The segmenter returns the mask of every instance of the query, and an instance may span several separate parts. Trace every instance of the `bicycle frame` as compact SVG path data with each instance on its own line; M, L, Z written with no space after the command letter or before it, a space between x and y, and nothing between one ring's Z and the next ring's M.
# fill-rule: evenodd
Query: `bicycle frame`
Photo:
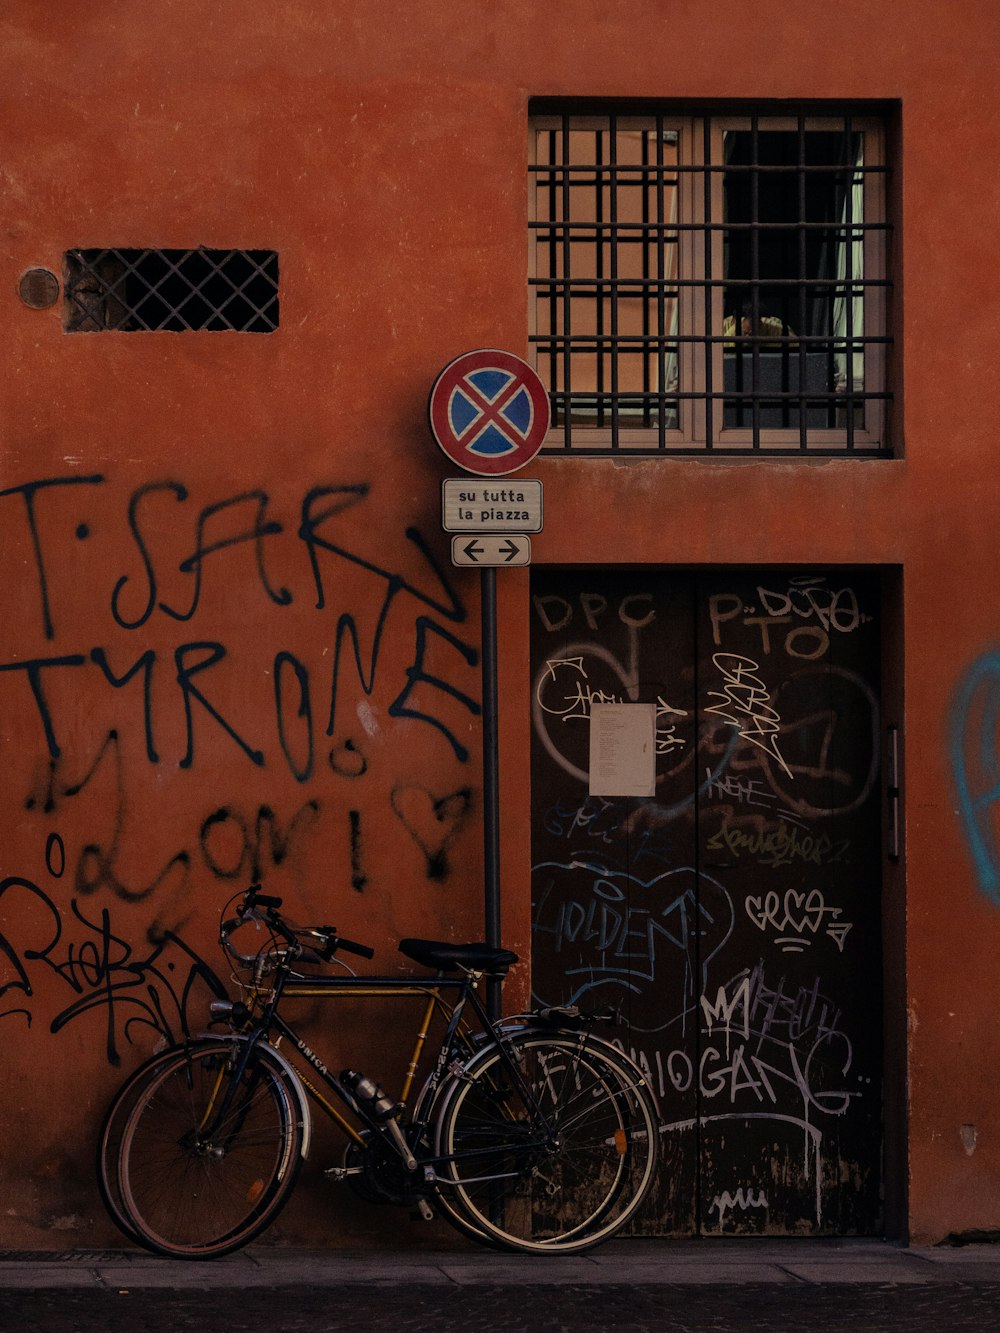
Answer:
M427 1180L442 1183L435 1167L458 1158L430 1156L418 1158L413 1153L429 1123L435 1094L457 1058L464 1066L481 1045L462 1024L467 1008L471 1010L485 1037L493 1038L520 1090L537 1115L546 1137L538 1141L541 1147L552 1131L534 1095L507 1052L507 1038L502 1026L491 1021L475 989L482 976L472 971L455 978L442 974L425 978L334 976L302 977L283 961L277 965L270 993L247 1031L233 1036L243 1044L234 1077L213 1119L215 1124L223 1123L253 1050L264 1042L308 1095L299 1097L306 1117L311 1097L356 1145L365 1145L365 1130L389 1145L411 1172L422 1166ZM278 1011L281 1001L310 998L332 999L349 997L370 999L427 998L398 1101L403 1105L409 1099L417 1072L425 1052L432 1021L437 1013L447 1018L438 1054L420 1091L407 1125L412 1134L408 1143L395 1116L379 1118L343 1082ZM308 1075L286 1057L273 1038L285 1039L309 1066ZM360 1129L342 1114L333 1100L316 1083L313 1076L360 1121ZM303 1127L303 1157L312 1137L308 1117ZM207 1125L206 1138L212 1137Z

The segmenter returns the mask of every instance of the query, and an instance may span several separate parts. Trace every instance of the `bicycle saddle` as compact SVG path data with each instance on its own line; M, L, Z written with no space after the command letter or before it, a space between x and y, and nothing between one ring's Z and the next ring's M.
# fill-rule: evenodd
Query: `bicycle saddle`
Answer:
M450 971L461 967L495 976L505 976L510 966L519 961L519 956L512 951L492 948L483 943L452 944L438 941L408 938L399 941L398 949L405 956L425 966L444 971Z

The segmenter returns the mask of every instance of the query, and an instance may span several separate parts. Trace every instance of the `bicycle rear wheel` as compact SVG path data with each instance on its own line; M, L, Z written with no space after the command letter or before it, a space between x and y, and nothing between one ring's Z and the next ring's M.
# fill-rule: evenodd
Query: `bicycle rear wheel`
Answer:
M243 1246L270 1224L289 1196L300 1166L303 1128L298 1097L281 1065L262 1046L253 1049L241 1070L245 1044L210 1040L178 1052L136 1085L134 1103L121 1128L117 1159L117 1180L113 1168L108 1177L117 1189L121 1210L139 1242L156 1252L183 1258L217 1257Z
M617 1232L632 1217L653 1181L658 1154L658 1118L653 1100L625 1065L585 1046L579 1038L529 1034L509 1039L503 1047L491 1047L469 1064L442 1103L436 1130L436 1152L441 1159L439 1195L450 1217L458 1210L480 1237L508 1248L549 1253L571 1253L587 1248Z

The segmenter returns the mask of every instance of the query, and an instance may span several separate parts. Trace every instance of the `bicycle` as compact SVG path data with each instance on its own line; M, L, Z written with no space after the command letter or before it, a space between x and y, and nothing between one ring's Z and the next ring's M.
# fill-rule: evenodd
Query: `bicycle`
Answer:
M98 1182L109 1213L126 1237L158 1253L189 1259L226 1255L261 1234L288 1200L312 1140L312 1102L334 1120L348 1137L343 1162L325 1172L370 1201L408 1205L429 1220L439 1213L467 1236L496 1247L543 1254L580 1252L616 1233L634 1216L655 1178L661 1123L655 1097L638 1064L592 1030L604 1015L585 1016L575 1009L541 1010L492 1021L476 991L483 978L500 980L518 959L515 953L482 945L408 939L398 945L405 958L435 970L433 976L357 976L336 955L373 956L373 951L326 926L298 926L281 915L282 900L250 886L232 916L222 920L219 939L228 956L249 973L243 999L213 1002L211 1012L229 1031L195 1037L152 1056L121 1086L104 1119L98 1149ZM279 1011L292 999L420 997L425 1003L399 1098L390 1098L374 1079L353 1069L334 1074ZM266 927L266 942L252 953L239 952L232 939L240 927ZM429 1032L436 1016L444 1025L439 1047L428 1059ZM302 969L336 961L344 973L308 974ZM418 1071L430 1065L409 1109Z

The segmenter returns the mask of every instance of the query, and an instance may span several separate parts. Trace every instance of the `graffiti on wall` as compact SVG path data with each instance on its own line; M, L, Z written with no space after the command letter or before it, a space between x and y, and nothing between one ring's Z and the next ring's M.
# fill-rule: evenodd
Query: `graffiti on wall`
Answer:
M168 930L139 950L115 928L111 908L86 905L73 897L63 912L47 889L26 878L10 875L0 881L0 908L13 924L0 934L0 1016L33 1021L35 994L48 985L58 997L49 1029L56 1034L91 1012L102 1013L107 1060L120 1065L123 1045L133 1042L139 1029L173 1043L192 1031L192 1018L202 1016L208 999L228 994L212 967L175 932ZM45 859L49 880L61 880L65 870L65 848L59 835L51 834L47 842Z
M44 876L32 865L0 865L0 1014L30 1018L42 981L67 995L49 1026L57 1032L98 1008L106 1013L108 1057L117 1062L123 1040L144 1025L171 1039L186 1030L192 993L219 994L219 978L183 937L195 886L249 884L311 849L339 848L346 886L360 895L371 891L372 816L388 821L412 854L412 873L433 885L447 880L453 846L474 815L474 789L459 776L469 761L468 739L478 715L478 649L465 632L466 610L446 568L417 528L403 525L393 540L365 482L312 486L302 492L294 524L286 523L265 490L246 489L202 503L179 476L144 482L117 505L108 477L95 473L47 477L0 491L0 512L21 572L17 634L6 632L0 670L0 710L20 722L16 743L9 727L4 743L29 748L31 779L19 798L24 820L46 850ZM196 774L210 750L216 774L222 752L231 791L213 781L214 800L194 795L151 828L144 813L162 772ZM400 752L395 776L371 776L374 752L392 724L424 736ZM144 944L131 942L115 911L146 902ZM253 799L256 773L300 792L290 803ZM85 561L82 556L103 542L108 559ZM423 773L412 755L426 754L434 773ZM85 835L71 836L86 802Z
M974 662L959 681L953 695L951 710L951 762L957 797L957 811L970 852L979 889L991 904L1000 907L1000 844L997 825L997 806L1000 794L1000 652L989 651Z
M283 648L270 652L269 681L261 678L258 696L245 700L248 719L273 714L281 759L300 783L309 780L316 766L317 732L336 740L339 695L350 669L365 696L373 693L391 612L398 601L407 602L413 656L400 689L387 707L390 717L423 722L443 735L459 761L469 754L454 730L434 710L426 710L413 697L422 686L452 698L471 714L479 713L476 700L426 667L431 646L443 642L470 667L477 662L477 651L448 628L465 620L465 611L440 564L416 528L407 528L402 536L432 584L429 591L402 571L376 562L334 540L335 519L368 498L368 485L315 487L302 497L300 526L294 535L268 513L269 497L262 491L246 491L202 508L194 518L191 552L178 563L190 589L186 605L172 605L162 596L155 543L143 521L154 502L168 496L174 508L190 498L183 483L173 481L144 484L130 496L126 523L138 569L109 576L103 607L119 628L135 632L157 617L184 624L196 619L208 573L224 552L250 545L255 591L271 606L287 609L307 594L273 586L266 559L272 542L286 536L299 543L308 570L312 605L336 623L324 643L331 661L322 671ZM76 689L90 693L99 688L121 690L138 678L142 691L132 690L130 725L142 727L148 761L155 765L161 757L151 699L164 679L174 686L173 706L183 714L185 742L179 765L186 769L196 763L199 729L206 719L225 732L250 764L262 767L279 756L265 753L257 724L223 714L211 698L209 680L230 653L225 643L195 638L177 645L168 657L148 647L131 660L113 661L103 645L74 645L73 651L0 662L0 672L20 673L30 689L50 759L62 756L61 723L46 687L50 671L74 672ZM106 484L101 475L34 482L0 492L0 499L21 504L31 543L37 612L45 640L60 639L52 595L52 554L44 548L38 514L43 497L66 486L95 487ZM345 565L369 576L378 592L369 605L376 613L369 643L362 642L360 609L335 604ZM91 525L81 518L74 531L81 543L92 537ZM212 536L222 514L238 531ZM326 758L337 771L343 760L335 743ZM241 583L241 598L250 600L245 582Z

